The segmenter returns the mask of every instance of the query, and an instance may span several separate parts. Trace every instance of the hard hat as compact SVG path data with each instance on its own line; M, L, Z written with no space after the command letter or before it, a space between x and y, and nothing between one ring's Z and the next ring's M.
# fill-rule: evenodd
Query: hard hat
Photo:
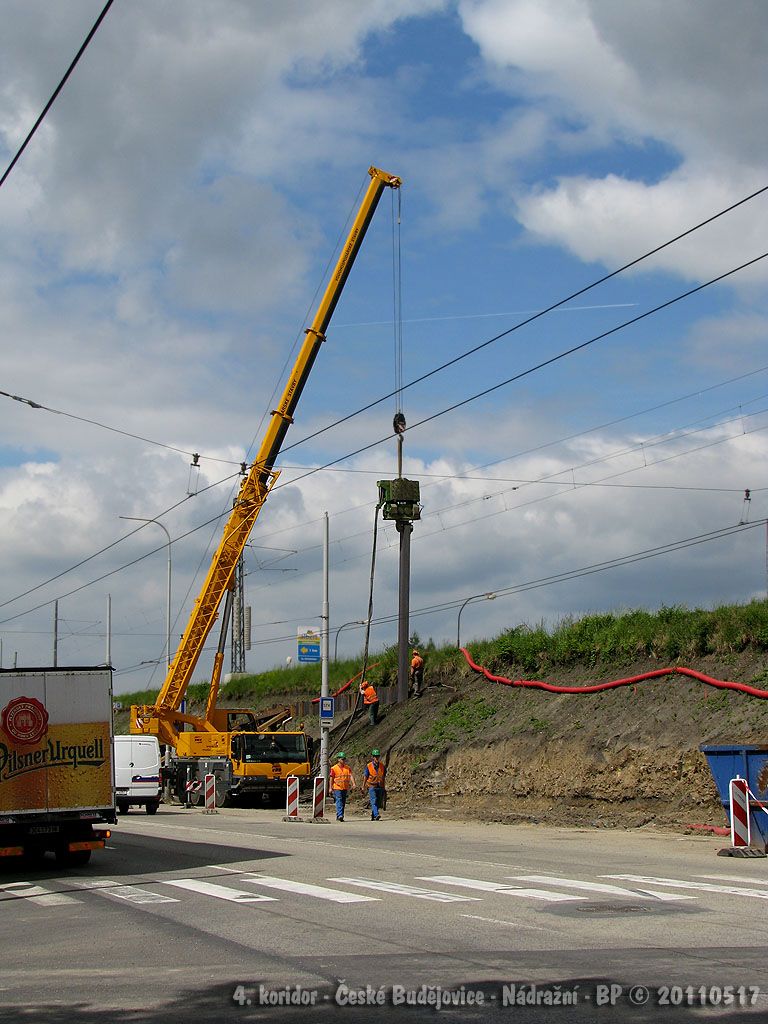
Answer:
M415 655L419 654L419 653L418 649L414 648L413 650L413 654Z
M346 759L346 754L342 751L336 755L338 760L342 759Z
M373 757L374 756L380 756L380 750L378 749L373 749L371 753Z

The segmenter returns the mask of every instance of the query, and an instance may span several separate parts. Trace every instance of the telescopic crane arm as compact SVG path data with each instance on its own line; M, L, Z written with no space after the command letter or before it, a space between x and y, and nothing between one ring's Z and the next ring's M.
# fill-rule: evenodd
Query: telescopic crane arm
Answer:
M219 649L211 683L212 689L204 719L180 714L179 709L208 636L216 620L221 601L232 586L236 566L258 515L279 475L273 468L320 347L325 338L325 333L384 188L400 188L401 180L372 166L369 170L371 179L338 261L301 348L277 408L272 412L268 427L255 459L243 482L202 588L155 704L132 708L132 731L156 734L162 742L174 745L177 734L176 721L183 720L204 731L215 731L210 719L215 703L223 655Z

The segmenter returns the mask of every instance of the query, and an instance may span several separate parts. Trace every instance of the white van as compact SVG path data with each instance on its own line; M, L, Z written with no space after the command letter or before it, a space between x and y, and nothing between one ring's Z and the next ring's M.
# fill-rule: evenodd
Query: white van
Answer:
M114 735L115 801L119 813L127 814L130 805L144 805L148 814L156 814L161 798L160 752L158 737L126 735Z

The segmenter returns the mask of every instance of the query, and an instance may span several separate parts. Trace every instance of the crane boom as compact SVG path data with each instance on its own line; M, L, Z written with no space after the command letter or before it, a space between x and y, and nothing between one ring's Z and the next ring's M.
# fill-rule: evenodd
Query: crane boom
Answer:
M221 651L213 673L211 693L205 719L180 714L178 710L185 695L206 640L216 620L222 599L232 586L236 565L261 509L279 474L273 467L320 347L325 338L325 333L384 188L400 188L401 179L372 166L369 170L371 179L346 241L304 341L276 409L272 411L270 420L256 457L243 481L232 511L181 640L155 704L132 708L131 731L157 734L161 741L175 746L178 735L177 721L183 720L204 731L215 731L211 722L221 665Z

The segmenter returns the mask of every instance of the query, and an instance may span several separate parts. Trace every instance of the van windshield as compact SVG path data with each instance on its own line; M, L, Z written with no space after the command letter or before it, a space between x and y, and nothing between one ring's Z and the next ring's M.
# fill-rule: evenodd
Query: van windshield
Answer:
M281 734L241 734L235 738L238 745L232 750L240 754L240 759L249 762L261 761L266 762L303 762L307 760L306 740L303 734Z

